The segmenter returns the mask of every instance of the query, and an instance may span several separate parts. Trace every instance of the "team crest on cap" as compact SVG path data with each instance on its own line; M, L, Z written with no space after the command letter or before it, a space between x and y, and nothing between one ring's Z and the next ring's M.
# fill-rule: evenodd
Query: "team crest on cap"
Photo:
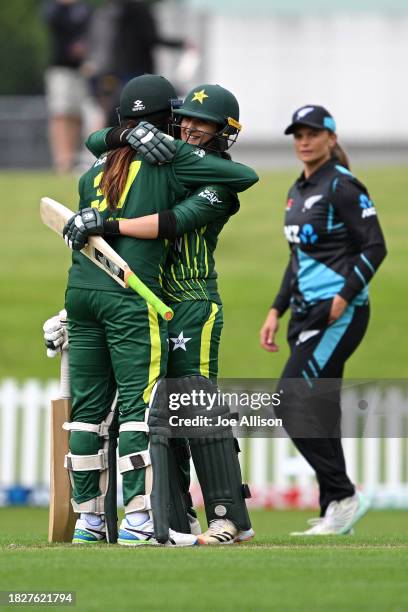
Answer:
M205 89L200 90L202 91L198 91L194 92L194 94L191 100L192 101L197 101L201 103L199 104L202 104L204 99L210 97L205 93Z
M311 112L314 111L314 107L306 107L298 111L297 116L297 120L301 119L302 118Z

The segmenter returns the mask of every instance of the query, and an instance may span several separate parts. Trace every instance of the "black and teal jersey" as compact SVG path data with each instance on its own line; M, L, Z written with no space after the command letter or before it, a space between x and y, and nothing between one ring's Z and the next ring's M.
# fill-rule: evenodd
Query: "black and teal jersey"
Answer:
M293 312L301 312L320 301L331 298L337 293L349 303L362 304L367 301L369 283L386 254L385 242L378 220L376 210L365 186L353 176L351 172L330 159L306 180L303 173L289 191L285 216L285 235L290 247L290 259L278 294L272 305L282 314L290 304Z
M168 303L194 300L209 300L220 303L217 287L217 274L215 268L214 254L220 233L228 219L239 210L239 202L236 194L225 186L208 185L198 189L188 198L171 209L176 219L176 237L169 249L165 266L163 272L163 292Z

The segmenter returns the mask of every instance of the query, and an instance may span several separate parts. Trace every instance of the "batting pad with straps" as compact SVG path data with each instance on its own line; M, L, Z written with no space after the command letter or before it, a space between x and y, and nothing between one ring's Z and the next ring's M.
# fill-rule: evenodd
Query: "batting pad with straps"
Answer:
M76 431L86 432L98 435L103 441L103 447L94 455L76 455L69 452L65 457L64 465L69 472L71 482L71 486L75 486L72 472L93 471L100 471L99 488L102 494L93 499L80 503L76 503L72 498L72 504L74 511L78 513L85 512L100 514L105 514L105 499L109 484L109 431L114 419L114 406L106 418L106 419L99 424L93 424L76 421L64 423L63 429L71 432Z
M144 495L137 495L131 499L129 503L125 505L125 514L136 511L151 511L151 496L153 477L152 464L150 454L150 443L148 449L132 453L119 457L118 462L119 470L121 474L133 470L145 469L145 480ZM148 433L149 429L147 422L149 410L145 410L145 421L131 421L121 424L119 428L119 433L132 431Z

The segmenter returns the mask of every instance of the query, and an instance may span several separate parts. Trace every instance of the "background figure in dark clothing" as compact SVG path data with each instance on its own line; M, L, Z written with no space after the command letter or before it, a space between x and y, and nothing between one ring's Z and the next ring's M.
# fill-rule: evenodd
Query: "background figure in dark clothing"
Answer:
M177 50L183 49L185 45L183 39L171 39L159 34L152 2L140 0L110 0L102 7L96 11L91 28L91 39L90 60L94 59L94 64L89 71L94 73L95 90L106 114L107 125L116 125L118 121L115 108L119 105L119 95L124 85L131 79L146 73L152 74L156 73L156 69L154 53L157 46L164 46Z
M45 75L46 92L49 115L49 136L54 165L57 171L63 173L71 170L75 160L75 155L80 141L83 116L88 110L92 112L95 106L90 95L88 84L80 69L87 52L86 40L91 17L91 10L87 3L80 0L53 0L44 4L43 11L43 17L48 28L50 41L50 63Z

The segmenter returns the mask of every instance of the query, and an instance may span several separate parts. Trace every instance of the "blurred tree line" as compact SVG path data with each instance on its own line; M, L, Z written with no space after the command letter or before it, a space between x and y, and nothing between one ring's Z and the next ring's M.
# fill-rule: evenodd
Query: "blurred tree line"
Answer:
M0 26L1 30L0 43L0 95L42 94L43 90L43 73L47 65L48 55L48 40L46 28L42 19L42 10L43 0L0 0ZM97 6L101 4L103 0L87 0L90 5Z

